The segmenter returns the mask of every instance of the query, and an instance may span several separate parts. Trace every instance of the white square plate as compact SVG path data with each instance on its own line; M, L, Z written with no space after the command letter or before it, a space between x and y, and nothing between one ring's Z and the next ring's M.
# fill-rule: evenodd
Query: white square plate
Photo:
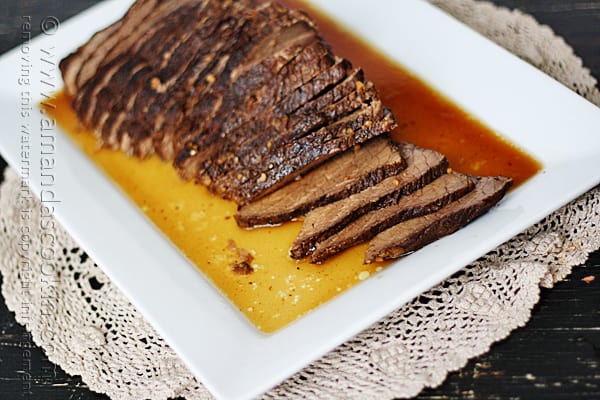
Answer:
M61 202L56 204L56 217L130 299L211 392L220 399L247 399L260 394L384 316L600 182L600 110L564 87L425 2L418 0L392 1L378 0L377 4L371 3L365 19L365 0L312 0L316 5L399 62L496 131L521 147L543 163L543 171L512 192L493 210L464 229L399 261L273 335L260 334L212 285L64 135L56 131L56 182L52 189ZM129 1L111 0L96 6L32 41L28 48L32 62L30 90L35 104L61 86L59 70L41 59L45 51L51 53L55 63L86 40L97 30L119 18L129 6ZM24 49L18 48L0 58L0 75L4 79L0 108L4 130L0 137L0 152L17 171L20 165L20 125L29 121L34 141L31 158L39 157L40 111L34 107L32 117L24 120L19 113L23 86L18 85ZM34 161L30 181L36 193L41 189L39 165ZM42 81L55 83L55 89Z

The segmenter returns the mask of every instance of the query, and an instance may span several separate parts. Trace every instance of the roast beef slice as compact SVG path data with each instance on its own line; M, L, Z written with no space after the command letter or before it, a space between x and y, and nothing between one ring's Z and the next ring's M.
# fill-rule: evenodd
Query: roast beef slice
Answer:
M483 177L478 179L474 190L465 196L434 213L403 222L377 235L369 244L365 257L365 263L369 263L397 258L415 251L434 241L452 233L463 227L486 212L501 199L512 184L512 179L503 177Z
M407 163L407 167L400 174L387 178L380 183L343 199L315 209L307 214L300 232L292 246L290 252L291 257L300 259L307 256L314 251L316 243L334 234L356 219L370 211L390 206L398 203L402 197L422 187L445 173L448 166L446 158L441 154L432 150L419 148L405 142L402 146L402 154Z
M401 198L398 203L389 207L374 210L355 220L340 231L317 244L315 250L311 256L311 263L321 263L332 256L352 246L369 240L379 233L403 221L432 213L463 196L474 188L473 177L455 173L444 175L418 190Z
M239 226L246 228L267 225L279 224L293 219L317 207L339 200L366 188L377 184L387 177L396 175L404 168L406 163L402 157L399 146L391 141L388 137L380 137L372 140L357 148L350 149L298 179L265 197L240 208L235 216Z

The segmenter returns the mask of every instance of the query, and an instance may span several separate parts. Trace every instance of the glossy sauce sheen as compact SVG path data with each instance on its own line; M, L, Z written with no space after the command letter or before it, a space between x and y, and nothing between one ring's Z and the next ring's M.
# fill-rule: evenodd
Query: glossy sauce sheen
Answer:
M138 206L187 258L205 274L257 328L266 333L275 331L383 268L385 264L362 265L366 245L357 246L319 266L291 259L288 255L289 248L300 228L300 222L287 223L280 227L245 230L238 228L233 217L237 208L234 203L220 199L201 186L181 181L173 167L155 157L142 161L128 157L122 152L98 149L94 135L81 127L66 95L60 93L56 98L57 105L53 116L61 126L82 149ZM401 126L394 134L395 139L411 141L422 146L436 149L446 154L455 169L468 173L512 176L519 184L540 169L536 162L502 140L395 64L381 56L317 13L310 12L318 21L323 37L333 45L336 53L348 58L365 69L368 78L375 82L386 105L394 110ZM250 257L251 273L244 274L234 267Z
M371 47L315 9L299 0L281 0L282 4L307 11L316 21L321 36L332 45L334 53L351 61L353 65L362 67L367 79L374 82L384 105L392 110L400 126L391 134L395 140L406 141L441 152L448 158L451 168L462 173L487 176L494 175L501 175L513 178L515 187L534 175L541 169L541 164L530 156L511 144L432 89L392 60Z
M321 266L291 259L288 255L289 248L300 229L300 222L288 223L279 227L245 230L238 227L233 217L237 209L236 203L219 198L200 185L182 181L173 167L155 156L143 161L127 157L123 152L98 149L95 136L81 127L66 95L62 91L55 100L56 108L52 113L57 122L92 160L121 188L186 257L204 273L258 329L266 333L274 332L309 311L381 269L385 264L362 265L366 245L351 249ZM254 271L246 275L236 270L235 265L246 259L239 254L247 251L254 259L249 263Z

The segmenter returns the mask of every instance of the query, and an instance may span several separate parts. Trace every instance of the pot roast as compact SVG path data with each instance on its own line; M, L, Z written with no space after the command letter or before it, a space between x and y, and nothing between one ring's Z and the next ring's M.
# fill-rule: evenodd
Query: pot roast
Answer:
M407 143L394 143L387 134L397 126L394 116L382 103L376 88L352 62L337 56L320 36L312 17L274 2L254 0L191 0L181 1L137 0L120 20L100 31L60 63L65 90L82 125L96 133L100 145L142 159L154 154L172 164L182 178L207 186L215 194L238 203L237 224L246 229L303 219L302 227L289 253L294 258L310 257L311 262L320 263L356 244L370 241L364 262L368 263L403 256L461 228L491 208L507 192L512 180L502 177L473 177L452 172L443 154Z

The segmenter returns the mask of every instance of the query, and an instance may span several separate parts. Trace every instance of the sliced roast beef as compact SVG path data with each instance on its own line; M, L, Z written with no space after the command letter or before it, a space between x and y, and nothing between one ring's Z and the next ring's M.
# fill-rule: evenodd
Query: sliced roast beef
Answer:
M307 212L316 207L341 199L366 188L377 184L387 177L397 175L405 166L399 147L386 137L373 139L356 149L350 149L293 182L257 201L241 207L235 217L239 226L247 228L265 225L279 224L293 219Z
M165 116L174 106L173 100L180 103L178 108L182 114L178 118L178 123L183 123L202 136L209 126L215 127L211 131L222 132L227 130L226 122L240 115L248 119L252 117L248 101L253 92L269 82L270 77L298 55L303 48L316 40L316 32L301 14L288 13L289 15L282 17L282 7L266 8L259 12L239 11L232 7L232 15L226 19L237 23L238 30L233 29L217 35L218 40L215 49L208 48L208 54L214 56L216 62L197 78L191 87L186 82L191 83L190 79L169 78L162 70L157 75L159 86L147 94L152 104L136 108L133 119L144 122L156 141L163 141ZM219 102L215 103L222 112L212 107L206 107L203 94L212 90ZM180 96L191 89L195 96ZM242 24L243 19L236 14L247 15L246 23ZM196 144L202 147L196 136ZM193 68L197 70L197 65L192 63ZM244 74L244 68L251 69ZM218 62L219 58L223 59L224 63ZM177 142L181 138L173 137ZM244 53L247 59L242 60ZM227 59L218 56L223 54ZM211 117L207 118L206 110ZM243 103L246 107L238 107Z
M268 126L273 108L291 91L308 82L321 71L333 69L339 73L339 66L345 64L331 56L327 47L320 41L307 46L289 63L283 66L270 83L259 88L257 93L250 93L250 99L234 99L245 95L252 80L263 81L263 76L241 77L235 82L230 91L221 92L223 96L213 98L221 112L215 109L210 119L202 117L202 109L206 109L209 102L205 99L191 107L185 106L188 110L178 130L183 133L175 133L177 155L175 159L175 165L184 179L192 179L201 165L204 170L213 161L226 159L228 149L236 147L238 136L230 135L230 131L237 129L244 137L262 134L264 127ZM245 127L244 120L255 125ZM238 106L245 102L245 107Z
M100 33L61 64L68 92L74 95L73 106L82 123L96 132L102 145L142 158L156 152L166 160L172 160L183 178L201 182L225 198L244 204L259 199L340 153L394 128L396 124L391 112L383 107L372 84L364 81L363 73L346 61L335 57L330 48L319 36L313 20L305 14L274 3L250 0L225 1L199 0L174 1L137 0L122 20Z
M197 124L211 120L197 115L200 107L195 107L199 104L209 104L208 99L216 81L216 77L223 73L229 58L229 54L235 47L236 38L247 22L239 19L225 18L216 27L215 33L208 31L201 37L194 35L195 41L187 46L176 60L183 62L190 53L194 55L174 84L163 93L159 89L155 94L145 119L148 129L151 133L157 153L165 160L172 161L177 153L189 141L188 137L194 137L195 132L199 130ZM183 176L189 179L193 176L193 172L185 174L182 168L176 165ZM206 37L218 37L217 41L207 46Z
M283 53L297 45L306 45L316 40L317 32L308 20L299 20L297 22L285 27L279 31L275 31L262 39L250 52L240 66L232 71L231 76L231 80L235 82L240 77L244 75L257 66L264 63L265 60L273 59L275 55ZM269 70L272 68L282 68L267 64ZM250 75L259 75L261 73L251 72Z
M252 0L219 1L209 0L137 0L121 20L98 33L61 63L66 92L73 97L73 107L84 126L93 129L103 145L143 159L153 153L173 163L182 178L196 180L224 198L233 200L241 206L235 219L244 227L281 223L309 212L290 253L296 259L311 255L312 262L320 262L357 243L373 238L365 262L396 257L414 250L461 227L491 207L504 195L511 182L505 178L471 178L457 174L445 174L448 164L443 155L408 144L393 144L388 137L376 138L397 126L393 116L382 104L372 83L365 80L361 69L332 53L331 47L320 38L314 22L307 15L275 3Z
M462 174L450 173L437 179L420 189L401 198L398 203L389 207L374 210L360 217L335 234L316 244L316 248L311 256L311 263L320 263L346 249L355 245L369 240L379 233L403 221L432 213L464 195L474 188L473 178Z
M377 95L371 83L366 85L351 78L358 75L360 71L354 71L346 80L315 99L310 101L300 108L289 114L282 113L277 110L267 112L268 116L264 119L254 119L231 132L223 132L227 140L227 145L214 144L219 147L221 156L216 160L209 158L208 162L203 163L202 172L209 169L211 164L217 161L218 170L225 171L236 168L241 165L253 165L259 157L264 156L259 149L268 150L281 147L302 137L309 133L337 122L344 117L360 110L364 103Z
M446 158L441 154L432 150L423 149L407 143L402 143L402 155L408 165L400 174L388 178L376 185L343 199L315 209L306 215L301 230L291 248L290 255L297 259L305 257L313 252L316 244L337 232L356 219L370 211L391 206L398 203L402 197L424 186L445 173L448 166Z
M100 62L106 61L107 55L120 40L123 35L129 35L140 23L145 18L150 14L156 5L157 0L148 0L146 1L138 1L132 5L123 18L114 23L108 27L96 33L90 40L60 62L60 69L62 73L66 92L71 96L74 96L79 88L95 73Z
M336 115L331 114L334 107L340 108L337 102L356 93L355 80L358 71L352 71L351 65L342 59L336 59L333 65L327 69L324 79L321 73L315 70L317 75L299 88L287 94L280 103L274 103L268 106L264 103L250 107L249 114L233 121L230 119L223 124L224 128L222 136L227 136L228 142L235 147L237 152L245 147L251 149L261 145L265 138L277 146L276 140L285 142L289 140L289 136L298 137L297 131L309 129L310 122L306 122L303 129L300 124L311 116L319 114L319 118L323 118L326 114L330 114L327 120L332 121L344 115L340 112ZM305 93L301 99L297 97L297 92L309 86L312 90L312 94ZM264 129L277 130L278 136L269 138ZM351 80L351 84L337 83L346 77ZM335 86L332 90L318 97L322 91L331 86ZM256 119L256 113L264 113L264 118ZM356 104L350 111L356 109Z
M201 118L195 111L187 118L193 120L190 125L189 134L176 135L177 141L198 150L192 155L185 146L180 150L175 162L185 180L191 179L199 166L204 170L213 162L218 161L221 169L226 170L229 166L224 164L229 160L234 159L239 154L242 141L248 141L257 136L267 140L268 136L264 130L275 128L270 125L279 99L307 81L312 82L312 78L324 70L330 72L332 84L346 76L347 63L333 58L322 43L316 42L305 47L287 64L282 66L278 73L266 85L261 86L264 76L241 77L235 82L231 90L224 93L224 97L220 98L218 104L219 109L227 110L227 113L216 111L211 119ZM257 91L253 92L255 81L259 81ZM246 103L246 107L240 109L236 104ZM206 100L199 106L206 106ZM316 82L310 84L316 87ZM270 60L265 61L271 65Z
M77 88L77 92L73 102L73 106L80 119L86 126L95 127L91 120L96 107L99 92L108 85L112 85L112 78L122 65L128 62L132 65L138 61L134 54L152 38L157 31L169 30L169 25L157 23L158 20L171 20L170 23L177 23L177 17L182 9L188 9L191 0L180 2L173 0L168 0L158 4L149 14L144 16L141 21L137 21L137 25L131 26L129 31L120 30L119 40L102 58L91 76ZM89 64L91 60L84 67Z
M149 149L154 150L154 145L164 133L160 130L154 129L157 124L157 119L169 111L166 107L167 100L171 99L179 103L180 109L184 109L190 97L173 96L173 92L180 93L186 90L180 86L174 86L171 91L168 90L170 78L166 76L161 69L155 68L153 74L149 76L139 92L134 94L136 100L130 110L124 110L127 118L118 128L121 137L130 138L130 143L126 146L121 146L124 151L142 158L148 154L143 152L142 144L147 144ZM211 76L216 76L224 71L230 61L230 53L247 42L238 38L247 27L248 21L240 18L233 20L226 15L222 18L226 21L221 26L225 31L220 35L216 45L219 51L212 54L207 63L204 58L192 68L199 71L195 82L188 84L184 81L175 79L175 83L186 84L189 91L192 87L194 91L202 93L212 88L215 81L206 77ZM198 98L202 99L201 93L197 93ZM235 8L226 12L236 12ZM173 65L168 65L169 68L177 68ZM181 61L183 58L178 58L174 61ZM200 115L199 120L207 116Z
M395 120L390 111L382 106L381 101L372 101L370 105L325 127L315 130L307 135L278 147L270 145L268 141L263 148L268 150L265 155L254 158L247 164L239 164L230 170L224 171L217 168L202 173L199 177L199 182L209 182L209 189L225 198L233 200L239 204L247 204L283 186L301 174L306 172L326 161L335 155L381 134L389 132L396 126Z
M90 122L98 131L102 131L104 122L110 114L115 114L123 110L130 97L135 95L146 88L153 75L155 70L160 69L161 65L167 61L175 45L180 41L180 37L184 35L186 30L197 18L197 14L204 10L185 6L169 16L168 20L177 21L178 23L169 23L154 32L135 54L128 54L128 59L112 74L110 83L99 90L95 108L91 111ZM132 84L132 74L139 83Z
M141 89L132 93L124 92L125 97L132 95L137 97L138 101L134 101L135 106L125 111L128 118L136 118L140 124L148 119L155 116L153 105L159 98L158 94L164 94L175 82L185 68L198 56L194 47L200 41L205 42L208 35L213 34L219 25L223 22L223 18L214 18L213 15L223 15L224 19L228 14L235 11L220 5L217 12L215 2L209 2L202 8L199 4L188 13L180 16L178 28L170 30L170 37L159 32L154 35L160 37L161 46L154 45L150 50L153 54L149 57L144 55L142 50L138 51L136 57L141 59L151 67L152 73L145 81ZM125 101L130 102L126 97Z
M67 94L71 96L75 95L77 88L76 80L78 75L86 61L98 48L103 46L110 37L116 37L115 33L120 27L123 21L124 20L120 20L104 29L94 34L90 40L75 53L72 53L61 61L59 66L62 72L64 87Z
M377 235L370 243L365 256L365 263L369 263L397 258L419 249L436 240L450 234L463 227L487 211L501 199L512 184L512 179L503 177L483 177L478 179L474 190L463 197L434 213L403 222Z

